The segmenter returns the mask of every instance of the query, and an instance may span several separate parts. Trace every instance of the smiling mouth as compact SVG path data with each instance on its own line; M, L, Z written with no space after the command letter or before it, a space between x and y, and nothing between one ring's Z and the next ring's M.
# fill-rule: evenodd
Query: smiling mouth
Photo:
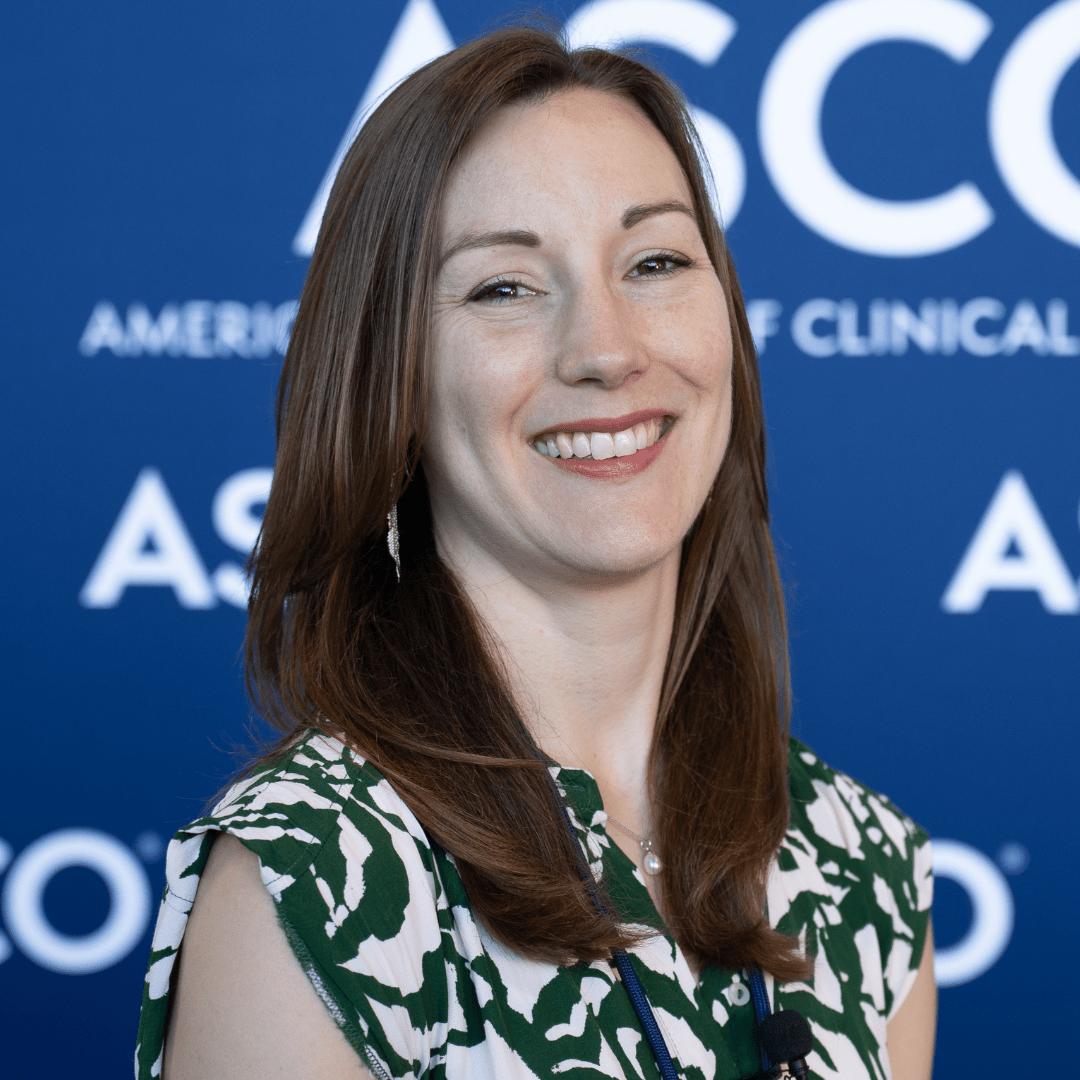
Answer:
M659 416L648 419L616 432L568 430L545 433L533 439L531 443L535 450L544 456L555 459L571 459L601 461L616 458L629 458L654 446L670 429L675 419L669 416Z

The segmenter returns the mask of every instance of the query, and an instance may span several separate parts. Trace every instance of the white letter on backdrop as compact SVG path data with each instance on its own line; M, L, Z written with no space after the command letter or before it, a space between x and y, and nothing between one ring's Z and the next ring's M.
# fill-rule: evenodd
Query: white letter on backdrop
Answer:
M796 310L791 323L791 335L797 347L806 354L818 357L826 357L835 355L839 348L837 334L821 335L817 333L815 323L822 321L837 323L840 306L835 301L824 298L817 298L805 302Z
M215 529L222 540L245 555L251 552L256 543L261 525L261 515L253 514L254 507L267 502L273 473L271 468L263 467L243 470L229 477L219 488L212 503L212 518Z
M1080 246L1080 180L1068 170L1059 153L1052 129L1052 111L1057 90L1067 71L1080 57L1080 0L1063 0L1042 12L1021 32L1004 57L991 90L989 110L990 143L1002 178L1023 209L1046 230L1068 243Z
M788 36L770 64L763 86L759 110L759 137L762 155L773 184L792 212L814 231L842 247L870 255L900 257L928 255L952 249L971 240L993 223L994 213L974 184L966 180L944 194L925 199L898 202L872 197L856 189L840 176L827 156L821 136L821 111L827 88L840 66L858 51L874 43L894 40L911 41L938 49L958 63L968 63L989 33L993 24L983 11L964 0L832 0L810 14Z
M129 585L171 586L181 607L194 609L211 609L217 602L201 559L157 469L148 466L142 470L79 596L80 602L87 608L110 608L116 606ZM153 550L146 550L147 544L153 544Z
M127 316L127 329L123 352L128 356L137 357L145 353L156 356L166 352L175 357L182 355L185 349L185 340L182 332L180 311L175 304L166 304L160 311L158 319L154 320L146 306L140 303L129 305Z
M780 302L774 299L757 299L746 302L746 313L755 348L759 355L765 352L768 338L776 335L779 330L779 318L783 310Z
M947 839L934 839L932 843L933 872L935 876L949 878L961 886L967 894L972 908L972 922L964 937L954 945L935 951L934 966L937 985L943 987L955 986L974 980L991 968L1005 951L1013 931L1015 910L1012 893L1007 881L995 864L981 852L967 844Z
M1080 355L1080 336L1068 334L1068 308L1065 301L1059 298L1050 300L1047 305L1047 325L1049 336L1050 350L1054 355L1069 356Z
M253 513L255 507L267 501L272 479L272 469L263 467L244 470L228 478L217 491L212 504L212 517L215 528L222 540L243 554L248 555L256 544L261 526L261 516ZM220 563L212 576L213 584L220 598L241 609L246 609L248 603L250 584L243 568L233 560Z
M115 306L107 301L99 301L95 306L78 344L80 352L85 356L95 356L101 348L109 348L117 357L125 354L125 335L124 326Z
M714 65L735 33L738 25L730 15L705 0L591 0L576 11L566 23L565 32L569 46L576 49L593 45L610 48L633 42L653 44L675 49L706 67ZM707 157L715 187L711 194L717 218L727 227L734 221L741 207L745 190L745 163L739 143L728 127L706 110L692 105L691 114Z
M1005 474L941 601L942 608L949 613L964 614L978 612L989 590L1037 591L1046 611L1057 614L1075 614L1080 612L1080 593L1021 473L1014 470ZM1008 554L1014 545L1018 554Z
M1000 351L1002 337L998 334L985 334L980 332L978 324L983 320L1003 320L1006 311L1005 306L997 299L986 297L977 297L965 303L958 311L958 337L960 345L970 354L980 356L992 356Z
M339 145L293 242L293 252L302 258L310 257L314 249L323 216L332 186L345 155L369 115L396 85L417 69L454 48L454 43L435 5L432 0L409 0Z
M15 861L7 875L3 893L3 908L6 925L24 953L42 967L67 975L89 974L109 968L129 954L142 936L152 910L151 888L144 869L131 851L116 838L93 829L72 828L49 833L30 844ZM45 890L56 873L71 866L87 867L100 876L111 894L108 916L100 927L87 934L73 937L57 930L50 921L43 905Z

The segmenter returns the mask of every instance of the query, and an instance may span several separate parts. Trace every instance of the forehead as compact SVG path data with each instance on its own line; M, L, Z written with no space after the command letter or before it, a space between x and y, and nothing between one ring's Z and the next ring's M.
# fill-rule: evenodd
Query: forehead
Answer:
M449 180L442 216L444 236L509 215L519 222L526 217L552 216L567 224L582 216L619 218L628 206L672 200L692 204L689 185L673 151L659 131L637 106L621 96L591 89L573 89L537 101L505 106L478 132L457 163Z

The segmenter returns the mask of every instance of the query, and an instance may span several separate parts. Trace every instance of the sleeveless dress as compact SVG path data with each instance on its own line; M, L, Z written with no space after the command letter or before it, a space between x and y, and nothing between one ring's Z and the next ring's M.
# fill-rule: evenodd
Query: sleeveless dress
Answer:
M377 770L333 738L309 732L281 760L231 789L210 814L177 833L167 851L167 881L146 977L135 1060L136 1080L160 1077L171 974L214 831L231 833L259 857L262 877L294 954L332 1016L375 1078L530 1080L537 1078L653 1080L660 1075L625 990L606 962L563 967L524 959L498 942L475 919L452 857L431 843L415 817ZM767 984L774 1008L796 1008L809 1021L816 1044L807 1062L815 1080L890 1080L885 1027L914 983L926 936L933 887L928 836L885 799L819 761L801 742L790 740L791 822L767 884L770 924L803 938L817 960L810 983ZM707 967L697 980L672 938L658 932L630 954L680 1075L687 1080L735 1080L760 1071L746 974ZM600 794L590 773L554 766L552 772L586 856L630 921L655 926L660 923L639 869L607 836Z

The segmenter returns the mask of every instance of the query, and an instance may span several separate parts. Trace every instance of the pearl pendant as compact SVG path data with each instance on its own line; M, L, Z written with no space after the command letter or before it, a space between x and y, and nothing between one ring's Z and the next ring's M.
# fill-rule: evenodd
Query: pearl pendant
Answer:
M652 876L658 875L661 871L663 867L660 859L651 849L651 843L647 846L643 843L643 868L646 873Z

